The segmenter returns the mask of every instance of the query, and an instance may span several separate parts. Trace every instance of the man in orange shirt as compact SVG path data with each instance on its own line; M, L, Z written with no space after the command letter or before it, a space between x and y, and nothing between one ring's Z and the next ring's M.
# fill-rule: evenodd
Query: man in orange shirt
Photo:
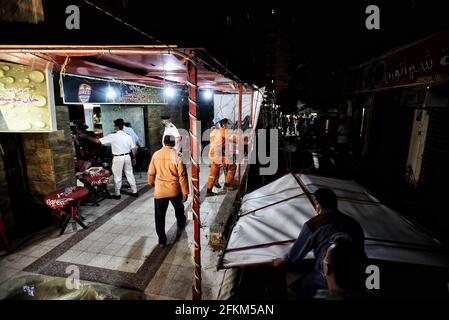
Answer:
M229 129L229 120L225 118L220 121L220 127L215 135L211 139L211 146L209 156L211 160L210 173L208 178L207 187L207 191L206 196L213 196L217 194L212 192L212 189L216 181L218 180L220 167L224 167L223 168L226 174L225 183L225 190L228 191L233 190L231 184L234 179L236 169L236 165L233 161L233 156L225 152L230 150L226 150L226 146L231 137Z
M210 136L210 148L209 152L210 166L208 167L212 167L213 160L214 156L214 152L213 147L216 135L219 133L220 127L220 117L216 117L212 120L214 125L211 129ZM217 177L216 177L214 185L216 188L221 189L221 186L218 181L219 172L221 165L218 169ZM216 169L217 168L213 169L216 170Z
M159 246L167 246L167 240L165 230L165 217L169 202L171 202L174 208L177 221L178 232L184 228L186 222L186 218L184 214L184 204L188 197L189 191L187 172L186 167L181 158L177 153L175 149L175 137L167 134L164 138L164 147L154 153L149 166L148 173L148 184L155 186L154 196L155 210L155 218L156 230L159 240Z

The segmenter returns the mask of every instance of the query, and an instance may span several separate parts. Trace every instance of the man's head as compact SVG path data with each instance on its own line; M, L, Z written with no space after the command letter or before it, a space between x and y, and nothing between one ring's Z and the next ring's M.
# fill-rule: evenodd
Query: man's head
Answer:
M81 132L83 132L87 130L88 128L88 126L87 125L83 123L79 123L77 126L77 130Z
M324 188L320 188L322 189L319 189L314 192L314 196L317 203L316 209L318 213L320 213L326 210L333 210L337 209L338 205L337 204L337 196L332 190Z
M167 127L171 122L171 120L169 116L165 115L164 115L162 116L161 117L161 125L165 127Z
M114 125L117 130L123 130L124 124L124 120L120 118L115 120L114 121Z
M174 147L176 142L175 137L172 135L165 135L164 138L164 145L167 146Z
M213 124L215 127L219 127L220 125L220 119L219 117L215 117L213 120Z
M359 249L354 245L349 235L342 233L334 236L323 260L323 271L326 278L329 290L338 291L346 293L360 290L363 282L364 262L363 256Z
M229 119L225 118L221 120L220 121L220 127L223 128L227 129L229 126Z

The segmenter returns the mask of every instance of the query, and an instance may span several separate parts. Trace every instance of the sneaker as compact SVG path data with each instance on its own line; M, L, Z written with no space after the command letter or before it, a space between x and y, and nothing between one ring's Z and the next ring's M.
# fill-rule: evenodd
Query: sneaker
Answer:
M218 180L215 184L215 187L219 189L223 188L222 187L219 183Z
M162 248L167 246L167 243L160 243L159 242L158 247L161 247Z
M112 195L113 200L114 199L118 199L117 200L121 199L121 195Z
M136 192L137 193L132 193L131 196L137 198L138 197L138 193Z
M206 197L216 196L218 194L211 191L213 190L207 190L206 195Z

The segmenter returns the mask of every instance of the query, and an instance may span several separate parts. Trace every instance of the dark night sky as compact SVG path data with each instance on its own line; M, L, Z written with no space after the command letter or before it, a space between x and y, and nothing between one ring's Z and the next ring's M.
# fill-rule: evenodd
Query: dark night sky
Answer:
M282 32L287 33L294 66L300 63L317 63L327 69L356 64L384 52L389 49L418 39L441 29L448 21L443 1L419 1L405 0L383 1L296 1L287 6L280 7L271 7L266 5L249 7L238 6L231 3L226 7L223 2L216 2L218 8L210 4L206 6L197 5L188 8L181 5L177 7L171 3L165 6L158 6L156 10L141 10L141 1L129 0L126 11L122 15L126 20L131 21L144 30L167 43L173 43L183 46L204 46L236 72L247 80L263 81L260 71L265 65L265 47L268 32L281 26ZM365 9L368 4L378 4L381 12L381 30L368 31L365 27ZM111 1L102 0L103 4ZM275 8L275 16L271 14Z
M320 93L323 86L332 87L332 73L370 59L398 46L417 40L449 26L444 1L399 0L389 1L296 1L282 7L262 5L245 6L237 2L194 2L190 5L168 1L161 3L133 0L91 0L91 1L167 44L190 47L205 47L234 73L248 83L254 83L260 86L265 85L266 46L269 33L279 29L285 35L291 60L288 72L292 73L300 63L308 66L295 74L306 87L312 96ZM123 26L81 1L44 0L45 23L37 25L3 24L0 42L7 43L102 44L150 44L151 40ZM66 17L64 12L67 4L80 4L81 12L81 30L66 30L63 25ZM370 3L380 6L381 30L366 30L365 25L365 9ZM147 3L146 8L141 5Z

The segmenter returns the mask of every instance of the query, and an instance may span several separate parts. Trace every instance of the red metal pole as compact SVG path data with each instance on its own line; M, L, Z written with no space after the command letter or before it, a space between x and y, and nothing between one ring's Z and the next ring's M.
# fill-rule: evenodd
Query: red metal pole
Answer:
M199 166L198 137L202 137L200 132L198 132L197 121L198 106L197 103L197 70L195 53L193 50L190 54L190 58L187 62L187 67L188 77L187 81L189 101L189 124L190 146L191 174L193 193L192 206L194 226L194 260L195 264L194 277L194 284L192 288L192 300L201 300L201 258L200 235L200 209L199 170L200 172Z
M238 114L238 139L237 141L239 144L243 142L239 141L241 140L242 120L242 101L243 89L243 85L239 85L239 100L238 109L239 107ZM237 158L238 164L238 186L237 199L240 200L241 188L241 161L243 158L243 156L239 154Z
M251 88L251 92L250 105L250 122L249 127L252 128L253 126L253 111L254 95L254 88Z

